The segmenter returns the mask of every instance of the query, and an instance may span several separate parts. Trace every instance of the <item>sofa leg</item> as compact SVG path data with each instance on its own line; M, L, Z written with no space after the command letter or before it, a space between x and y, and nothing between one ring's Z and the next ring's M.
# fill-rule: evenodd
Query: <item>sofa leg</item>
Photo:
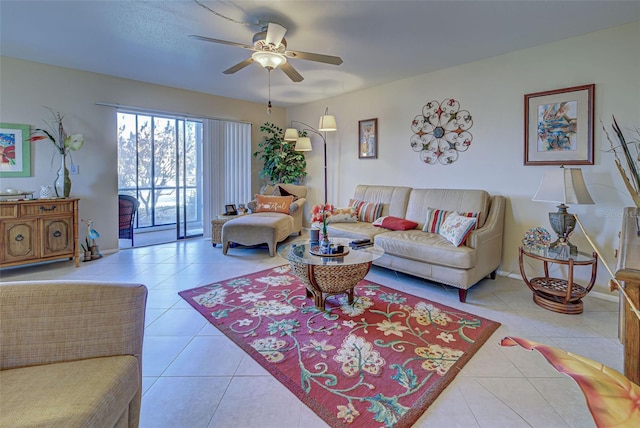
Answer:
M495 270L493 271L492 271L490 275L490 279L495 280L496 278L496 270Z
M268 243L268 245L269 253L271 257L275 257L275 248L276 244Z
M228 242L223 242L222 247L223 247L222 249L223 255L226 255L229 247L229 242L227 241Z
M467 291L469 290L463 289L458 289L459 296L459 300L460 302L465 303L466 301Z

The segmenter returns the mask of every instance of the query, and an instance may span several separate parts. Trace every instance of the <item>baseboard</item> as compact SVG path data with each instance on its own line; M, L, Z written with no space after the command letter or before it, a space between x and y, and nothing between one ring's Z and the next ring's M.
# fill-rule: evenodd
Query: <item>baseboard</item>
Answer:
M618 293L608 294L600 292L594 291L589 292L589 296L593 297L612 302L619 302L619 297ZM503 276L517 280L524 283L524 282L520 274L513 272L508 272L497 270L497 275Z

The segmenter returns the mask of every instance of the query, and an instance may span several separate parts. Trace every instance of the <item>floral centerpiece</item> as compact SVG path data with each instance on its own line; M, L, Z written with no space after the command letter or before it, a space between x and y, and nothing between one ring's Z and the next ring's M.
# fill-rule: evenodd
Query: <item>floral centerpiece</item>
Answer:
M640 208L640 140L627 142L618 125L614 116L612 116L613 122L612 127L619 141L617 145L612 142L606 129L602 123L602 127L611 146L611 150L615 156L615 163L627 189L637 207ZM624 156L624 167L620 155ZM636 129L636 131L640 136L640 130Z
M47 107L46 108L50 111L53 117L53 122L45 122L48 128L36 128L31 134L30 141L34 142L42 140L48 140L52 142L56 151L61 155L61 166L57 174L57 178L54 184L57 197L68 197L70 193L71 183L69 176L69 172L66 166L66 156L71 151L77 151L83 146L84 142L82 134L67 134L62 123L63 116L59 113Z
M328 241L327 226L329 217L332 215L335 209L333 205L329 204L324 205L318 204L313 206L311 212L312 216L311 221L313 227L320 228L323 236L323 241Z

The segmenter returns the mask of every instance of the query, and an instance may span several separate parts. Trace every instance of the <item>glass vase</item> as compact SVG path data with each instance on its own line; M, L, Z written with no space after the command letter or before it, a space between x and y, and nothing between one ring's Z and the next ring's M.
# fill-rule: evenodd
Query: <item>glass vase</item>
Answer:
M61 154L61 165L57 172L57 177L54 183L54 187L56 194L57 198L65 198L69 197L70 193L71 185L71 181L69 177L69 171L66 166L66 156Z

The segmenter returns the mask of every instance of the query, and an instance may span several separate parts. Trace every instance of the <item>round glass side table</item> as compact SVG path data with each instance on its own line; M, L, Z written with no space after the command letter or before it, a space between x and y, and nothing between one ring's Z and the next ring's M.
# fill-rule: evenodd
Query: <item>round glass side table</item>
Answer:
M571 254L567 251L556 251L545 248L519 247L519 266L522 277L526 285L532 290L534 302L544 308L556 312L567 314L579 314L583 312L583 303L581 299L587 295L594 285L597 271L597 262L598 258L596 253L589 254L585 253ZM524 257L542 261L544 268L544 276L529 279L525 273L524 264ZM587 286L583 286L573 281L574 266L591 266L591 277ZM549 264L558 264L568 266L567 279L557 278L549 276Z

